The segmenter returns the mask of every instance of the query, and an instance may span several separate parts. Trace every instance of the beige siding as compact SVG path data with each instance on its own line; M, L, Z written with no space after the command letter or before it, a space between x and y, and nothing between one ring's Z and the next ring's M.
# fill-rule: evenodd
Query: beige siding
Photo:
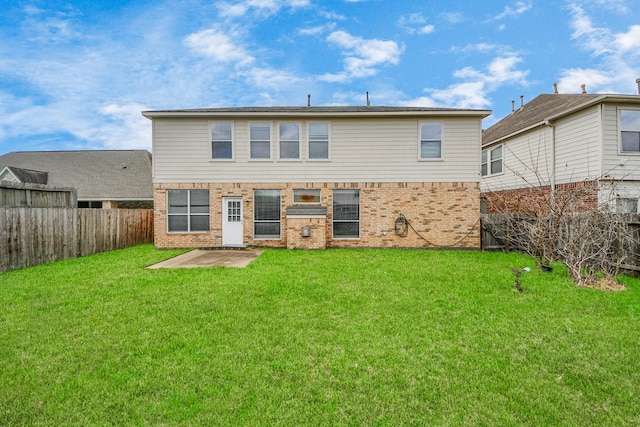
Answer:
M604 151L604 168L605 174L610 176L615 179L620 179L638 181L640 180L640 154L626 153L620 153L620 139L618 122L618 111L621 109L638 109L638 106L619 104L605 104L603 114L603 129Z
M552 162L550 154L551 130L545 126L540 126L506 141L503 145L503 173L482 178L481 191L496 191L549 184L551 180L551 170Z
M561 119L555 123L556 147L556 183L560 184L572 182L576 182L598 178L601 174L601 161L602 155L600 142L601 138L600 111L600 106L594 106Z
M418 161L419 119L339 119L323 120L330 123L330 161L293 160L277 160L277 121L272 121L272 143L273 161L249 161L248 120L234 120L234 159L230 161L211 161L209 121L205 119L179 119L157 118L153 121L154 182L357 182L479 182L479 159L481 132L481 121L477 118L428 118L443 122L443 161ZM306 120L299 120L301 127L301 156L306 159Z
M600 137L601 131L599 107L595 106L554 122L553 127L541 125L508 140L504 144L504 174L483 178L481 185L482 191L492 191L548 185L552 183L561 184L596 178L601 174L601 155ZM554 132L555 132L555 178L552 172L554 166L552 156Z

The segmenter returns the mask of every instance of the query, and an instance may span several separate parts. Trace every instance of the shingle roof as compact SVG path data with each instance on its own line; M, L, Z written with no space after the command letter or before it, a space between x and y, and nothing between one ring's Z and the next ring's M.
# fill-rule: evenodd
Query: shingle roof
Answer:
M48 173L45 172L26 169L15 167L8 166L6 167L21 183L40 184L46 185L48 180ZM0 167L0 174L2 171L4 169Z
M527 103L521 108L515 111L510 115L499 121L487 129L483 133L483 145L487 144L542 122L563 112L571 110L583 104L587 104L603 97L603 95L591 94L542 94Z
M330 115L353 114L365 116L368 115L386 115L410 114L433 113L478 115L487 116L492 112L488 110L461 109L449 108L423 107L377 106L273 106L271 107L233 107L166 110L144 111L141 113L147 117L174 115L227 115L231 114L264 115L272 114L277 115Z
M6 166L48 172L48 185L53 187L76 188L79 200L132 200L145 199L149 200L153 198L153 191L150 153L145 150L87 150L83 151L51 151L13 152L0 156L0 171Z

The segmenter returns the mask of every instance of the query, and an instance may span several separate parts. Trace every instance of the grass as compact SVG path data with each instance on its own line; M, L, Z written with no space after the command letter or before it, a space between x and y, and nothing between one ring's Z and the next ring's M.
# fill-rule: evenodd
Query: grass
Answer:
M576 288L559 264L551 274L534 270L522 276L523 293L516 292L512 268L534 267L534 260L519 254L406 250L329 250L320 252L268 250L246 269L147 270L146 266L180 253L139 247L0 274L0 425L395 425L640 425L640 280L623 277L628 290L616 293Z

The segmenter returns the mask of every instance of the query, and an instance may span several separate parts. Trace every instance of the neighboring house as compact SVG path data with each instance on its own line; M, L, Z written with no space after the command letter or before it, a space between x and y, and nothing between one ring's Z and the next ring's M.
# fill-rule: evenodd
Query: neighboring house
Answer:
M247 107L157 111L147 111L142 114L152 120L155 220L155 243L157 247L204 247L263 246L297 248L353 247L405 247L448 246L479 247L479 173L481 122L491 111L436 108L379 107Z
M48 173L46 172L31 170L8 166L5 166L4 169L0 170L0 182L3 181L18 184L36 184L47 185L48 179Z
M153 189L151 173L151 156L147 150L85 150L83 151L51 151L13 152L0 156L0 179L16 183L25 183L36 179L41 180L40 184L55 188L74 188L77 193L77 206L81 208L153 208Z
M0 207L76 207L77 203L76 190L69 188L54 188L47 185L48 181L48 174L45 172L7 166L0 170Z
M640 96L607 94L555 94L541 94L483 132L481 171L482 176L481 189L489 212L495 212L495 203L501 198L510 199L534 187L571 190L577 186L592 186L594 195L591 204L609 203L619 212L636 212L640 193Z

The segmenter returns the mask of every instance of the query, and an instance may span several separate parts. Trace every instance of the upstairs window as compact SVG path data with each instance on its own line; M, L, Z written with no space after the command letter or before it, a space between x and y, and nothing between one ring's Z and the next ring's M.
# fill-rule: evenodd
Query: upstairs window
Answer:
M441 159L442 157L442 123L438 122L424 122L420 124L420 137L419 158L424 160Z
M300 125L296 123L283 123L279 125L279 154L280 159L300 159Z
M482 150L482 161L481 166L482 176L484 176L502 173L503 169L502 158L503 147L501 145L489 150Z
M329 159L329 123L309 123L308 128L308 159L320 159L325 160Z
M271 159L271 123L250 123L250 159Z
M168 207L167 211L169 232L198 232L209 231L209 190L167 190L167 201Z
M640 153L640 110L620 110L621 147L622 152Z
M212 159L233 159L232 138L232 124L229 122L216 122L211 124L211 133L212 155Z

